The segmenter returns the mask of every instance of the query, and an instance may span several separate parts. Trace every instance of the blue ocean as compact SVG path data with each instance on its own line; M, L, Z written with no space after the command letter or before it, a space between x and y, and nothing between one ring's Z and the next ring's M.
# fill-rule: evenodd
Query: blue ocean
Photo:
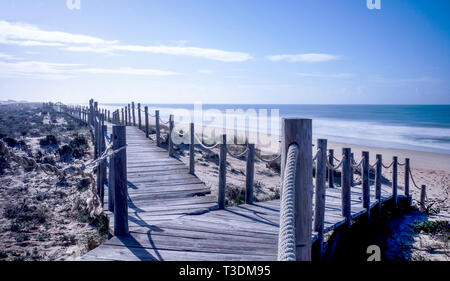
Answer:
M249 109L261 110L266 108L270 114L270 109L279 109L279 117L298 117L311 118L313 122L313 138L325 138L330 141L361 145L389 148L405 149L450 154L450 105L276 105L223 104L203 104L203 110L214 109L219 110L225 114L227 109L232 110L241 109L245 112ZM194 110L194 104L178 104L174 105L166 104L148 104L150 113L159 108L162 117L167 118L170 113L178 109ZM125 106L124 104L104 104L100 107L113 109Z

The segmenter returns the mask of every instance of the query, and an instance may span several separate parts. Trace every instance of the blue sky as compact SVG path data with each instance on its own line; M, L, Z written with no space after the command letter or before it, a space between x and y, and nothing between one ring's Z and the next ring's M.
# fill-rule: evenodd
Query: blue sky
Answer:
M128 102L134 100L149 103L191 103L195 101L207 103L390 104L450 104L450 18L450 0L381 0L381 10L367 9L366 0L295 0L291 1L257 0L165 0L151 1L81 0L81 9L69 10L65 0L32 1L22 0L1 0L0 5L0 100L11 99L37 101L48 100L68 102L85 102L92 97L102 102Z

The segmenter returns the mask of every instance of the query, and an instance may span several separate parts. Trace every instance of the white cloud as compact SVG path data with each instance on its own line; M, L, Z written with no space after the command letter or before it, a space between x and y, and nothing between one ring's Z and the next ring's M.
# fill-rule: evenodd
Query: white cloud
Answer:
M184 46L188 41L181 41L180 45L176 46L167 46L163 45L157 46L129 45L124 45L118 44L118 41L111 41L86 35L54 31L46 31L32 25L23 23L12 23L5 21L0 21L0 44L5 44L23 46L39 46L62 47L67 51L100 53L111 54L115 52L144 52L157 54L176 55L182 55L226 62L242 62L252 58L251 54L240 52L235 52L216 49Z
M168 71L159 70L153 69L140 69L130 68L126 67L128 68L109 69L101 68L95 68L81 69L77 71L82 72L97 74L116 74L133 75L154 76L161 76L176 75L179 73Z
M329 61L336 60L340 58L340 56L328 54L318 53L306 53L302 54L284 54L268 56L267 58L272 61L278 61L297 62L324 62Z
M0 59L7 60L13 60L18 59L14 56L9 54L4 53L0 53Z
M319 73L295 73L298 75L303 77L322 78L350 78L355 76L354 74L350 73L333 73L329 74Z
M253 57L247 53L223 51L223 50L194 47L166 46L162 45L158 46L124 45L112 45L110 46L82 46L68 47L65 49L69 51L80 52L109 53L113 53L115 51L142 52L170 55L180 55L197 57L226 62L242 62L250 59Z
M161 76L174 75L179 74L175 72L152 69L138 69L126 67L120 68L113 68L109 69L103 68L82 68L80 64L68 64L33 61L24 61L14 62L0 61L0 77L7 77L5 78L18 77L40 79L59 80L72 78L81 73L100 74L117 74L128 75L151 76Z
M118 41L108 41L95 37L85 35L54 31L46 31L29 24L21 23L12 23L5 21L0 21L0 42L7 42L14 44L33 46L40 45L55 46L59 46L67 44L114 44Z
M428 76L424 76L408 78L394 78L390 77L388 78L381 76L371 76L370 78L369 76L369 81L381 84L399 84L420 83L436 83L442 81L439 79L434 77Z
M43 79L58 80L71 78L70 69L80 65L74 64L66 64L32 61L8 62L0 61L0 77L21 77L28 78Z

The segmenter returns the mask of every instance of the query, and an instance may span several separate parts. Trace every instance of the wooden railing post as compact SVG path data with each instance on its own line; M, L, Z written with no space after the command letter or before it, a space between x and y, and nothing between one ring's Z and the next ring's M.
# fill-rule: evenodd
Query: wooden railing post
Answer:
M410 205L411 202L410 195L410 184L409 180L410 176L410 159L406 157L405 162L404 180L404 183L405 195Z
M98 164L97 171L97 185L98 195L100 199L101 206L103 207L104 205L104 187L106 175L106 164L103 160ZM98 128L98 132L97 139L99 144L98 145L99 150L98 153L98 157L100 157L103 153L105 151L106 145L104 137L104 131L106 126L102 125L101 119L103 115L99 115L100 121L98 124L99 130Z
M128 234L128 204L127 199L128 195L127 186L127 175L126 152L126 148L121 151L116 153L113 158L114 176L114 224L114 236L124 236ZM126 126L113 126L113 149L116 150L126 145Z
M396 156L393 157L392 176L392 190L394 207L397 208L398 198L397 200L398 194L398 185L397 181L398 175L397 176L398 168L398 157Z
M109 170L108 189L108 210L111 212L115 211L114 210L114 192L115 176L114 159L115 155L111 156L109 164ZM114 146L114 142L113 140L113 144Z
M189 173L194 175L195 173L195 132L194 123L190 123L190 135L189 154Z
M420 208L419 208L421 212L424 212L426 207L425 205L426 203L426 186L424 185L421 186L420 203Z
M99 131L99 124L98 120L99 115L97 107L97 102L94 102L94 112L93 116L94 124L94 159L97 159L99 154L99 141L98 137Z
M332 169L328 169L328 187L330 188L334 188L334 170ZM334 165L334 149L329 149L328 162L332 165Z
M246 204L253 204L254 200L254 173L255 151L255 144L250 144L249 142L248 147L247 157L246 176L246 194L245 201L246 199Z
M376 200L378 200L378 213L381 214L381 208L382 204L381 195L382 175L382 156L381 154L377 154L376 156L377 162L376 167L375 184Z
M363 151L362 154L363 159L362 166L362 182L363 202L363 207L367 209L368 216L370 219L370 192L369 171L370 166L369 157L369 152L367 151Z
M90 99L89 104L89 112L88 121L89 125L94 125L93 120L94 112L93 103L93 99Z
M218 201L219 209L225 209L225 202L226 180L226 165L227 147L226 134L225 134L223 135L222 136L222 141L220 145L219 166L219 178L218 197Z
M130 126L131 126L132 122L131 124L131 106L132 105L128 104L128 117L127 121Z
M169 123L168 146L168 153L171 158L173 155L173 144L172 135L174 127L174 116L171 114L169 118Z
M354 157L354 153L351 153L351 164L352 162L351 169L351 173L350 171L351 176L350 180L350 184L353 188L354 184L354 171L355 173L353 166Z
M122 117L122 119L120 123L122 125L126 125L125 120L124 112L124 108L122 108L121 111L122 115L121 113Z
M155 113L155 122L156 138L156 143L159 148L160 144L160 123L159 110L156 110Z
M133 126L136 126L135 110L135 104L136 103L132 102L132 114L133 122Z
M324 228L325 206L326 182L326 168L327 146L327 139L318 139L317 144L318 152L316 170L316 177L315 200L314 225L314 229L317 233L318 237L318 256L319 260L322 260L323 250L324 232L323 234Z
M138 103L138 127L141 131L142 128L141 121L141 105L142 104Z
M343 160L341 178L341 186L342 212L342 216L346 218L347 229L350 229L351 223L351 188L350 183L351 161L351 148L343 148L343 152L342 154Z
M103 119L102 126L102 133L101 137L102 141L102 154L106 151L107 143L106 143L107 125L104 125L104 121ZM103 182L105 183L107 180L107 166L106 161L103 161L102 164ZM104 189L102 195L103 196L104 194Z
M283 178L288 149L291 144L298 144L298 154L296 166L295 183L295 227L296 249L296 259L300 261L311 261L312 231L312 197L313 193L312 174L312 119L290 119L282 118L282 134L281 157L281 177Z
M145 106L144 109L145 113L144 111L145 117L145 130L146 138L150 137L149 136L149 125L148 106Z

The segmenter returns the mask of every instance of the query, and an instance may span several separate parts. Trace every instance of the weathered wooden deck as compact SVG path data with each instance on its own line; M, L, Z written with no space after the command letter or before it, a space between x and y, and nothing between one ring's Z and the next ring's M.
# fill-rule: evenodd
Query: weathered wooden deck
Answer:
M234 206L221 211L217 207L217 200L215 196L210 195L210 190L196 177L188 173L188 168L179 160L169 157L167 151L158 147L151 141L136 127L127 127L127 152L129 223L130 236L124 237L115 237L80 258L87 261L96 260L263 260L276 260L278 237L280 200ZM345 223L345 219L341 214L341 188L327 188L326 194L325 231L326 233ZM352 190L352 219L368 211L362 207L362 188L356 185ZM392 198L390 188L382 186L382 201ZM371 207L376 206L375 193L372 186ZM112 226L114 216L110 216ZM313 241L317 236L313 231Z

